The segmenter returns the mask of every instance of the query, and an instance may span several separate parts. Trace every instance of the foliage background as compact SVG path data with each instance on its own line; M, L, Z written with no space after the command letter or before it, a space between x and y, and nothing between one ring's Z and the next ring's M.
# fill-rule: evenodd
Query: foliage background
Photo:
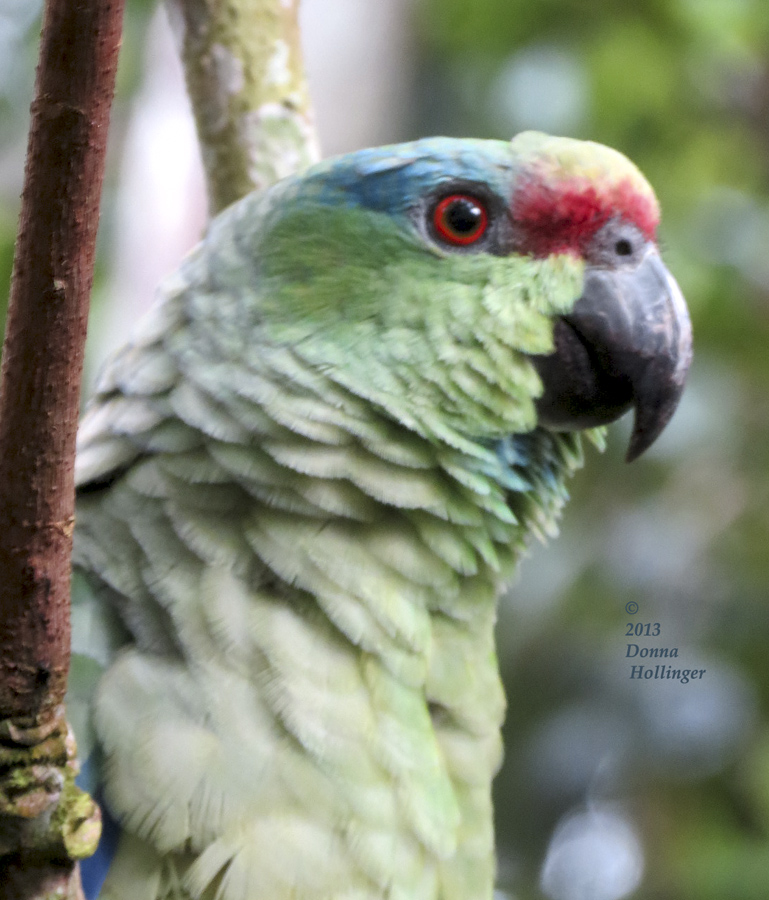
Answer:
M629 425L618 424L602 457L589 450L586 470L577 477L558 543L535 549L500 611L499 643L510 708L505 734L507 757L496 787L501 898L565 900L764 900L769 894L769 423L769 9L764 0L454 0L305 0L307 54L321 135L327 152L436 133L504 138L529 127L607 142L634 158L658 191L663 210L662 249L690 304L695 330L695 362L682 407L656 447L630 468L621 461ZM162 272L170 270L202 226L205 211L188 123L168 131L184 107L161 105L172 95L151 0L129 0L100 240L91 349L94 361L122 337ZM39 4L26 0L0 0L0 302L7 297L38 29ZM631 681L627 643L678 647L680 665L708 669L702 682ZM165 151L170 167L185 170L174 194L146 188ZM629 622L660 622L660 640L625 637ZM630 600L640 608L632 618L623 609Z

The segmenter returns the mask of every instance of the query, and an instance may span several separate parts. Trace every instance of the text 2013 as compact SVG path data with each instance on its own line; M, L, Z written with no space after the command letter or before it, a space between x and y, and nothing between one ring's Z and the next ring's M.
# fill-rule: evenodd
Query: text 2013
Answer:
M659 636L661 633L661 626L659 622L651 623L627 623L627 627L626 636Z

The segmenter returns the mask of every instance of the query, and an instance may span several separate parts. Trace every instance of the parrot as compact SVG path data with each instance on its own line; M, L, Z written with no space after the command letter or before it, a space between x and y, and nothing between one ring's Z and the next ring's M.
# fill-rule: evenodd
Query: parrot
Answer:
M68 706L84 765L81 775L105 810L102 842L81 873L90 900L492 900L495 870L491 785L502 756L500 730L506 708L494 639L497 600L532 540L554 536L569 477L583 462L581 435L602 447L606 424L633 409L629 461L650 447L675 412L693 353L687 304L657 250L658 201L640 170L619 152L593 142L523 131L510 141L439 137L359 151L329 159L243 198L215 217L126 345L105 365L77 436L72 675Z

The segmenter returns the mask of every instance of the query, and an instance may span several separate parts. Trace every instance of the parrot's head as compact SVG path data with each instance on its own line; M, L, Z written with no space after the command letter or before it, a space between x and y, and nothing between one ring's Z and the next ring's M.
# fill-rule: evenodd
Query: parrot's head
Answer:
M683 296L659 257L655 236L660 212L653 191L638 170L622 154L598 144L525 132L508 143L437 138L353 153L321 164L277 187L270 210L250 237L269 300L260 315L271 340L291 345L311 364L421 432L436 433L437 423L481 441L542 426L554 430L575 430L606 424L633 407L636 420L627 458L635 458L656 439L677 406L691 358L691 328Z

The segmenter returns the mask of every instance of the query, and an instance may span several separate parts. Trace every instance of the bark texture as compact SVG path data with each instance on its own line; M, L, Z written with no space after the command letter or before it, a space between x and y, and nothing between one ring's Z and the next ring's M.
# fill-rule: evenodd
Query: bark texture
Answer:
M62 710L69 664L69 601L70 555L74 522L74 458L82 367L108 125L119 48L123 0L48 0L45 11L8 314L0 391L0 721L0 861L4 898L78 897L79 888L73 860L91 853L99 832L98 813L92 802L74 787L75 755Z

